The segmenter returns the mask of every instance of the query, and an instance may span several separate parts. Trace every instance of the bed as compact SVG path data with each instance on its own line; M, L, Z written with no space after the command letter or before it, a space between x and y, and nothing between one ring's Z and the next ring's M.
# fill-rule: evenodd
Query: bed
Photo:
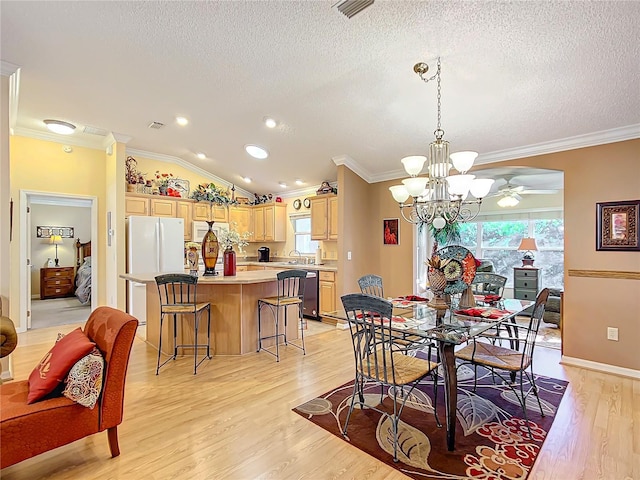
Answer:
M75 287L75 294L82 304L91 304L91 259L91 241L84 243L80 242L80 239L77 239L75 244L76 248L76 264Z

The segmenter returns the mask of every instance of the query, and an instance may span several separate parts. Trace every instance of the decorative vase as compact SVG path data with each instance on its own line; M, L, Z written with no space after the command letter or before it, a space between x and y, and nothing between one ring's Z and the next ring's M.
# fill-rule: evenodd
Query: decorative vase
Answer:
M162 195L166 196L167 194L167 186L159 186L159 191L160 195Z
M205 268L204 276L209 276L216 275L215 268L217 261L219 250L219 245L217 237L212 229L214 221L207 221L208 226L208 230L203 238L202 245L202 256Z
M198 271L198 252L196 247L190 247L187 255L190 274L197 277Z
M128 183L127 186L127 192L135 192L136 190L136 184L132 184Z
M236 276L236 253L231 246L230 248L225 249L223 254L224 270L224 276Z
M475 307L476 303L472 288L469 285L462 294L458 304L458 308L466 309Z

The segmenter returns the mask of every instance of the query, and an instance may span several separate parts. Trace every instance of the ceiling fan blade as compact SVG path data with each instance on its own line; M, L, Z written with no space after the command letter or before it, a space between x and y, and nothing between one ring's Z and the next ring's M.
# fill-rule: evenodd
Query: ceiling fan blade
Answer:
M514 192L511 196L519 201L523 200L522 199L522 198L519 194Z
M511 189L511 191L517 193L521 193L525 188L525 187L521 185L519 186L513 186Z
M559 192L559 190L555 190L551 189L545 190L532 189L530 190L525 190L518 193L525 194L554 194Z

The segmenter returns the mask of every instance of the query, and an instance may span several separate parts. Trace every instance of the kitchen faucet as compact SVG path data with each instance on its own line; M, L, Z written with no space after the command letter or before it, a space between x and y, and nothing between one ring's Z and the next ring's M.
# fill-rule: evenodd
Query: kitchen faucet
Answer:
M297 263L301 263L302 258L301 253L297 250L293 249L295 250L290 251L288 255L290 257L293 255L291 254L296 254L298 255L298 259Z

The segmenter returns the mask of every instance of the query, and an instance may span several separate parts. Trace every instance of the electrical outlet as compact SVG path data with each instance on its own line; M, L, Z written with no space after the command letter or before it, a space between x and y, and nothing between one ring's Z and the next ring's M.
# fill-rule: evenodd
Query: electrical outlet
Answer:
M607 330L607 339L609 340L618 341L618 328L612 327L608 327Z
M352 258L352 253L353 252L349 251L347 253L347 260L351 260Z

